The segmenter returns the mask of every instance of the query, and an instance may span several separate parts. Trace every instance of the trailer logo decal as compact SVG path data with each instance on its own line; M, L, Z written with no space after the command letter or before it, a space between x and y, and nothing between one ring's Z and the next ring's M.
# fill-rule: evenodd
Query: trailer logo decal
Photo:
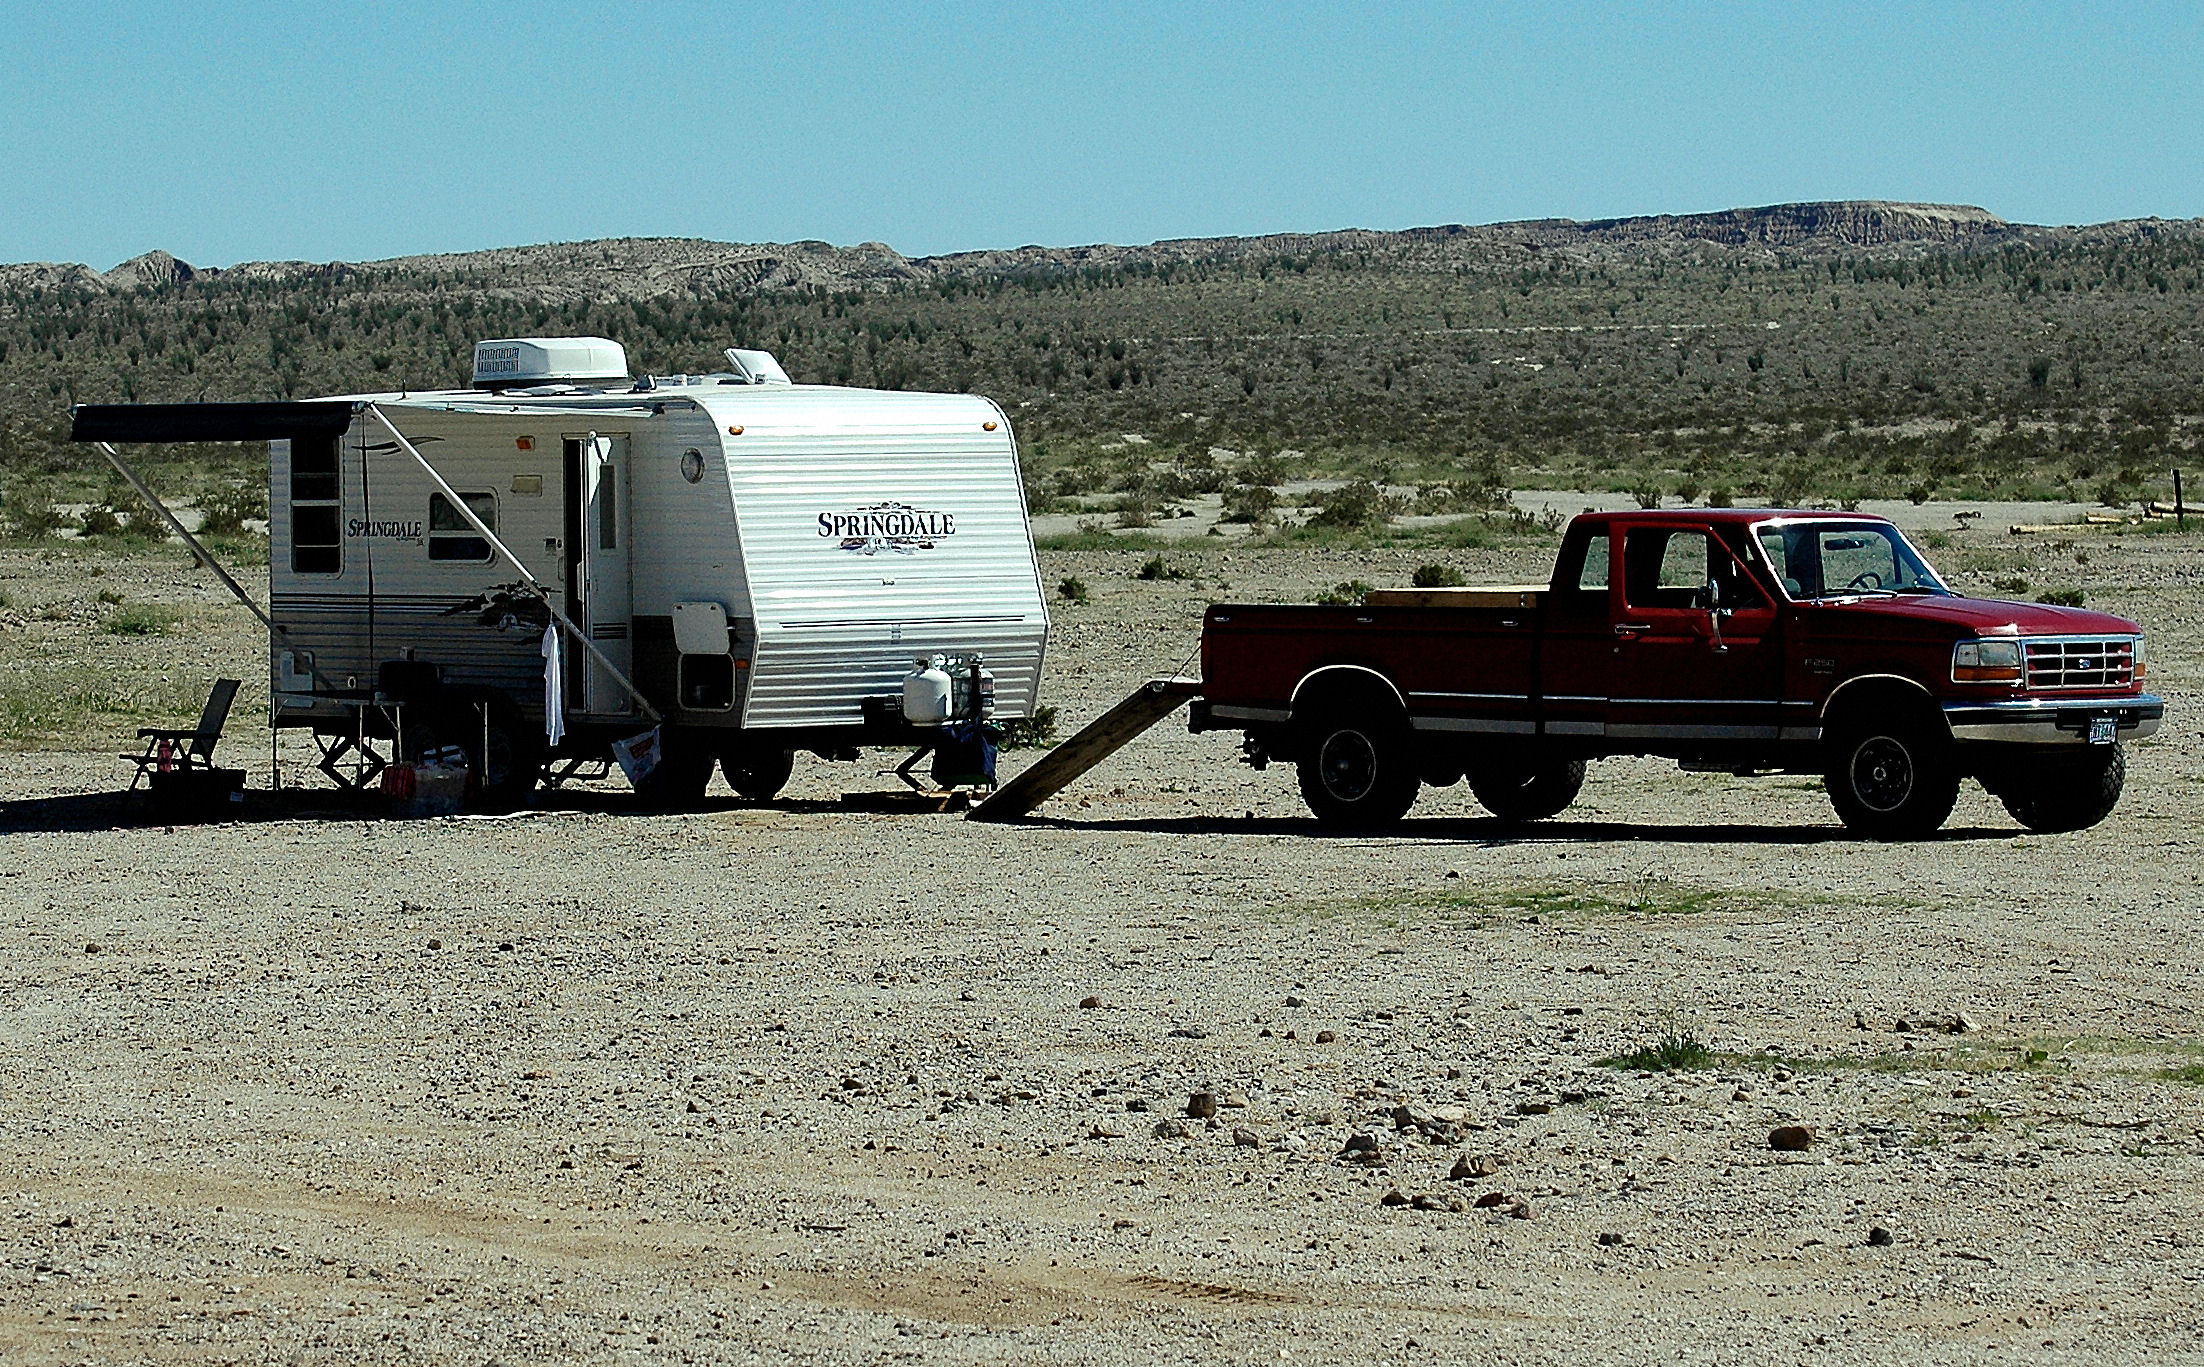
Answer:
M347 536L351 539L388 539L419 542L423 535L423 523L419 520L374 520L355 518L347 522Z
M817 536L838 543L838 549L871 556L882 552L909 554L932 548L956 532L955 514L921 509L897 502L883 502L843 512L819 513L816 520Z

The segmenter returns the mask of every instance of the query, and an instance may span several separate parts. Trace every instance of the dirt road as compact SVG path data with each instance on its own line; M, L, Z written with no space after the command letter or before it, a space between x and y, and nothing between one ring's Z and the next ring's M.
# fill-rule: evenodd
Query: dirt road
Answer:
M869 771L804 761L784 801L640 816L608 785L505 821L360 822L310 795L257 796L233 824L147 829L107 798L123 769L101 754L13 753L0 768L0 1359L12 1362L762 1362L2139 1361L2194 1359L2204 1232L2204 955L2195 933L2204 840L2197 557L2192 544L2091 545L2091 603L2144 619L2173 721L2132 756L2129 797L2097 832L2030 837L1971 785L1942 840L1898 847L1849 840L1809 781L1686 775L1651 761L1601 763L1576 809L1527 835L1484 820L1462 788L1428 791L1401 832L1379 838L1317 836L1282 770L1238 768L1232 739L1164 728L1018 827L845 811L841 792L886 786ZM1298 595L1342 579L1397 582L1420 556L1253 553L1193 561L1190 581L1139 582L1122 554L1052 557L1093 599L1062 610L1049 692L1072 721L1177 664L1209 599ZM1668 1034L1712 1048L1680 1070L1601 1066ZM1535 577L1544 546L1454 557L1477 578ZM1985 535L1955 548L2003 574L2006 545ZM1770 1149L1781 1126L1814 1131L1803 1152Z

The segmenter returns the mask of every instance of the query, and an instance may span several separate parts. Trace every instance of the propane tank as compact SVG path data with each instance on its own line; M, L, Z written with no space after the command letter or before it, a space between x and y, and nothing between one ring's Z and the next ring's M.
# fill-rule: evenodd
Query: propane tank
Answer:
M907 723L920 726L938 726L950 718L953 683L940 655L915 658L913 671L903 681L902 713Z

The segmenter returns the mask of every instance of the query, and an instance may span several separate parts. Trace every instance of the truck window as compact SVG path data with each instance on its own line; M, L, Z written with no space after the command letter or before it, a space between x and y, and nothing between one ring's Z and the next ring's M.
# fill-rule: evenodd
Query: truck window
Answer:
M443 494L439 492L430 495L427 542L431 561L486 562L493 558L489 543L477 534ZM497 508L494 493L463 492L461 496L485 526L494 532L497 528Z
M1764 606L1764 599L1732 555L1708 531L1696 529L1633 528L1626 535L1624 549L1625 598L1632 607L1689 609L1699 605L1701 589L1711 580L1720 585L1722 607L1732 610Z
M295 574L336 574L342 571L342 545L340 533L340 474L337 439L333 437L291 439L290 447L291 554Z
M1566 542L1555 567L1556 573L1549 607L1555 611L1606 616L1610 573L1610 536L1602 529L1590 534L1581 544L1581 559L1573 555Z

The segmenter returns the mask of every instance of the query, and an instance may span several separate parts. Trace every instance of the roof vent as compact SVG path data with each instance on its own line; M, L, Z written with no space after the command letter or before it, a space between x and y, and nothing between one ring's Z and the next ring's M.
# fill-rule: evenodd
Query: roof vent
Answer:
M491 339L475 344L473 386L481 390L566 383L617 382L628 380L627 360L621 344L602 337Z
M753 384L770 384L789 385L793 382L771 353L765 351L730 347L723 349L733 368L735 376L742 382Z

